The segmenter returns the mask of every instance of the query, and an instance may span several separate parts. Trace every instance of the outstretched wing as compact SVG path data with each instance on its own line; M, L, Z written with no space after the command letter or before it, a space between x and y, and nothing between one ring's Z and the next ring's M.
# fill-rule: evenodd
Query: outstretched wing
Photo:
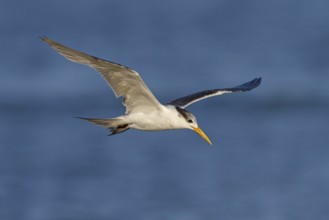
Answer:
M132 112L148 112L160 108L161 105L149 89L145 84L137 72L125 66L89 55L79 51L70 48L60 44L46 37L41 37L42 40L50 45L54 49L59 53L69 60L77 63L87 65L100 72L114 92L117 97L122 96L124 100L124 104L126 107L126 113L128 114Z
M223 94L228 93L243 92L251 90L257 87L261 84L261 78L255 78L254 80L250 81L238 86L232 88L218 89L207 90L194 93L174 100L169 103L168 104L177 106L183 108L185 108L190 105L201 100L214 96L222 95Z

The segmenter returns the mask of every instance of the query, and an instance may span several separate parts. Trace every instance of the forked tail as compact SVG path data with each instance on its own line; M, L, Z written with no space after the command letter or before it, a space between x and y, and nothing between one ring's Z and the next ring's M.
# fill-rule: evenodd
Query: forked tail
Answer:
M99 125L105 127L111 131L111 133L110 135L121 133L129 129L128 124L123 122L123 121L124 120L115 118L103 119L95 119L89 118L77 117L75 118L86 120L97 125Z

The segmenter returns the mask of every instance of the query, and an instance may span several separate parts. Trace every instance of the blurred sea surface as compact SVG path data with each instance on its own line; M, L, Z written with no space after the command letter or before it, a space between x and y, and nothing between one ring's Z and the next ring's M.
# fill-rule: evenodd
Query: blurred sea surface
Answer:
M329 53L328 2L319 0L311 1L259 1L196 0L188 1L98 1L51 1L30 0L21 2L9 1L0 2L0 146L0 219L8 220L111 219L189 220L200 219L297 219L329 219L329 134L329 101ZM199 90L235 86L257 77L263 77L262 85L249 93L231 94L205 100L187 108L197 117L199 125L214 143L212 147L192 131L184 130L153 132L130 130L122 134L109 137L104 129L74 118L74 116L89 117L115 117L124 113L121 99L117 99L102 78L92 69L66 61L37 38L44 35L69 46L96 56L126 65L138 71L155 96L163 103Z

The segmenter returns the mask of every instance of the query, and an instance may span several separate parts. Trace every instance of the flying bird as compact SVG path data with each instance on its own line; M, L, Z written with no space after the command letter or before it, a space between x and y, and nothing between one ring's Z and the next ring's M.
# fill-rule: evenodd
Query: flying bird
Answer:
M92 118L80 118L109 129L112 135L121 133L131 128L140 130L151 131L178 129L190 129L195 131L211 145L211 141L203 131L199 127L195 116L186 110L189 105L207 98L220 95L227 93L243 92L251 90L259 86L261 82L261 78L257 78L238 86L230 88L220 89L214 89L197 92L174 100L164 105L160 103L150 90L136 71L126 66L96 57L68 47L58 43L46 37L40 38L60 54L69 60L77 63L87 65L100 73L110 86L117 97L123 96L123 103L126 108L125 115L120 116L113 118L100 119Z

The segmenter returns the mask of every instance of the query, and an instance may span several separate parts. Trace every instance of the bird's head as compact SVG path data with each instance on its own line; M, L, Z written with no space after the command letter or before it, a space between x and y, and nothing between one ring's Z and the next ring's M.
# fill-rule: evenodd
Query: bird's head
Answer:
M191 129L195 131L197 133L203 138L211 145L212 145L212 143L205 133L199 127L197 123L196 117L191 113L184 109L177 107L176 108L180 115L183 119L185 124L185 128Z

